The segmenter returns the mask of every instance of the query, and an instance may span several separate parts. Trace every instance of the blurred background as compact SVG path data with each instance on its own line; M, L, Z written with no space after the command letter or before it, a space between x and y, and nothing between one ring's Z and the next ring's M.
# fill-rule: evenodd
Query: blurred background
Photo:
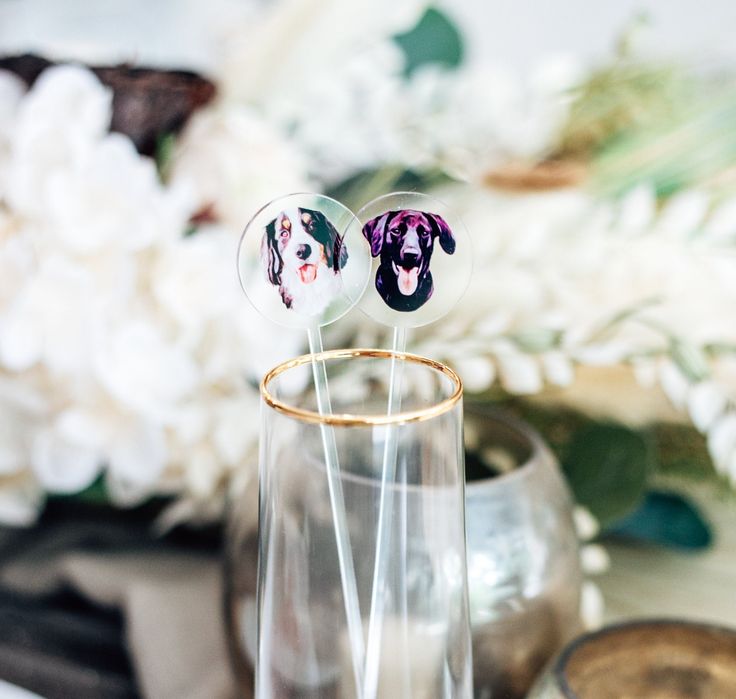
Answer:
M585 60L601 60L607 56L622 27L643 11L652 18L653 45L662 53L669 55L733 59L735 50L729 38L735 12L729 3L715 0L703 6L683 0L668 3L666 8L656 1L638 2L634 0L595 7L581 0L567 0L563 7L555 8L528 1L517 3L512 12L496 3L481 3L474 0L434 3L453 18L463 30L469 57L511 63L520 67L529 67L540 58L553 53L571 53ZM177 2L164 0L151 6L139 0L122 5L111 0L92 5L79 1L66 3L63 8L50 1L3 0L2 6L2 44L6 51L40 50L89 61L140 60L160 67L186 67L204 70L217 64L217 35L233 18L242 16L246 5L269 4L218 0L205 7L194 1Z
M228 499L245 503L243 530L252 535L257 517L258 381L274 363L304 351L304 337L275 327L247 306L235 276L235 249L243 226L261 205L289 191L327 192L355 210L381 193L406 189L430 192L456 208L474 238L475 272L467 294L451 317L413 334L410 349L454 365L465 380L467 402L479 411L501 409L538 431L550 447L572 494L583 581L574 583L584 627L639 616L676 616L736 625L732 591L736 575L736 149L736 6L726 1L513 3L356 0L53 2L49 0L0 0L0 521L4 525L0 546L0 677L51 696L226 697L231 691L226 633L218 622L206 638L213 651L206 659L194 645L175 662L156 651L219 615L219 556ZM355 311L327 331L328 346L388 346L387 334ZM514 465L503 449L487 449L483 419L468 428L468 459L499 479ZM183 575L194 581L173 604L164 590ZM535 672L563 641L559 638L535 656ZM38 658L34 669L16 670L18 657ZM96 661L82 651L107 642ZM98 678L80 690L90 665ZM150 595L136 607L131 588Z

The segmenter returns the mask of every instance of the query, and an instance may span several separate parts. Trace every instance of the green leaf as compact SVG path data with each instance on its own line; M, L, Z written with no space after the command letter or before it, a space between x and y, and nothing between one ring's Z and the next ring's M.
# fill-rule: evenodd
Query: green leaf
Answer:
M442 12L430 6L414 28L405 33L394 36L394 40L404 53L406 66L405 71L406 76L411 76L415 71L423 66L431 64L438 64L450 68L457 68L462 63L464 50L462 36L455 24Z
M671 342L670 350L672 358L684 375L692 381L697 382L704 380L709 374L709 366L708 359L704 351L697 347L678 338L673 338Z
M643 435L622 426L610 424L597 424L582 429L575 434L562 461L563 469L576 499L581 504L588 507L604 528L635 510L642 500L653 459L649 444Z
M527 328L512 335L511 338L517 345L521 349L526 352L535 354L543 352L551 349L559 344L562 334L560 331L547 328Z
M154 156L159 176L162 181L166 180L168 176L174 149L176 142L176 134L172 133L167 133L158 137L155 150Z
M66 494L54 494L49 497L49 500L74 500L94 504L105 504L109 503L109 498L105 482L104 474L100 474L93 483L83 490L76 493Z
M387 191L425 191L432 188L450 181L449 177L439 170L430 170L419 172L406 169L404 165L388 165L379 169L362 171L341 182L336 184L328 189L326 194L349 207L359 208L367 201L379 196Z
M707 548L712 542L712 533L710 527L693 502L676 493L661 491L652 491L647 494L640 507L615 525L610 531L614 535L678 549L697 550Z

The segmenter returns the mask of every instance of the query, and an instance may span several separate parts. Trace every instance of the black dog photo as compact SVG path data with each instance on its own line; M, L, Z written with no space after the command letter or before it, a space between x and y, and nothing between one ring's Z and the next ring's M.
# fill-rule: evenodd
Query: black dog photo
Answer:
M419 308L431 298L434 289L430 263L435 239L439 239L439 243L444 252L451 255L455 252L456 242L450 227L440 215L414 210L399 210L388 212L367 222L363 228L363 234L370 243L372 257L380 257L380 264L376 274L375 285L379 294L388 306L397 311L410 312Z
M322 212L305 208L294 208L283 211L267 225L262 241L261 250L262 263L269 282L279 290L283 304L287 307L305 315L319 316L341 292L339 273L348 260L347 249L336 229Z

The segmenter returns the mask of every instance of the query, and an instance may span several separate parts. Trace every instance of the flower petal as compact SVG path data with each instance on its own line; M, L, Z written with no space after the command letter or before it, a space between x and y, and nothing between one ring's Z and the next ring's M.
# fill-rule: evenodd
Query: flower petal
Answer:
M543 387L541 369L535 357L521 353L506 353L496 356L499 368L499 375L504 389L513 394L524 395L538 393Z
M729 459L736 450L736 413L732 412L724 414L713 423L708 431L707 443L709 452L717 469L723 474L728 468Z
M50 492L67 493L77 493L92 484L101 469L99 453L86 447L70 443L61 436L58 431L52 428L44 428L36 434L31 447L31 465L42 486Z
M727 400L721 388L712 381L704 381L693 387L689 393L687 401L689 412L695 426L702 432L709 428L726 407Z
M465 389L469 392L480 392L490 387L495 379L495 368L493 363L488 357L478 356L466 356L453 359L452 364L462 379Z

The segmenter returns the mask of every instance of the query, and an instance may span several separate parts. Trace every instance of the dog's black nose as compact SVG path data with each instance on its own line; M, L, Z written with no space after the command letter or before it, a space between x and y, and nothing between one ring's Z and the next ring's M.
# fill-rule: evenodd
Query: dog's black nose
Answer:
M308 259L311 254L311 246L307 244L302 244L297 248L296 255L299 259L304 260Z
M402 266L407 267L413 267L417 265L419 255L415 253L411 252L405 252L402 257Z

